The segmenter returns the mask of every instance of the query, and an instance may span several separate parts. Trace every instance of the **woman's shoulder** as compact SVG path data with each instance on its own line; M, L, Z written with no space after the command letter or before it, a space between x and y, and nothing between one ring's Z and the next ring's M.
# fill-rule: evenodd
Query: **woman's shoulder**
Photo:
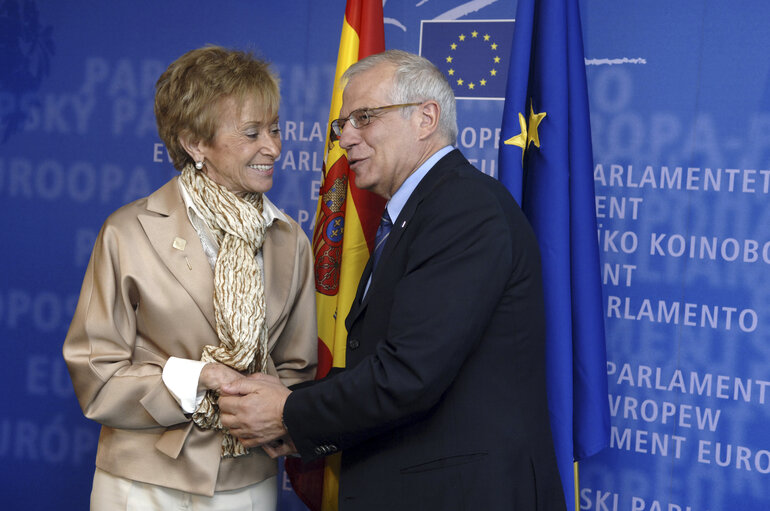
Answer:
M102 227L103 232L108 230L119 233L125 231L130 231L134 228L142 229L138 218L144 214L166 216L177 205L182 204L181 198L175 178L172 179L148 195L141 197L122 206L107 216Z
M310 243L305 232L296 220L284 211L280 209L271 201L265 195L264 197L266 206L272 210L273 221L268 232L273 229L287 233L300 242L306 241Z

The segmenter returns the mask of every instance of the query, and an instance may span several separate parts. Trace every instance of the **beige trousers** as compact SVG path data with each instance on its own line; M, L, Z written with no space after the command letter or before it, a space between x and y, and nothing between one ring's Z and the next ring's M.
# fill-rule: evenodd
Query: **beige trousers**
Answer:
M95 472L91 497L91 511L206 511L275 511L277 504L277 482L275 476L245 488L228 491L216 492L213 497L203 496L151 484L139 482L115 476L97 468Z

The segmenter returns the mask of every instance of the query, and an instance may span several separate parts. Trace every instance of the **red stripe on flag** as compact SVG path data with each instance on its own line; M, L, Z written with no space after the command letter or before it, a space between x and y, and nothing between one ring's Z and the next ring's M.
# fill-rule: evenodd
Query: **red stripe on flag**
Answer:
M349 24L359 35L359 60L365 57L385 50L384 37L383 8L381 2L376 0L371 1L355 1L347 3L345 16Z
M325 376L331 369L333 361L333 357L331 352L326 344L318 337L318 363L317 370L318 378Z

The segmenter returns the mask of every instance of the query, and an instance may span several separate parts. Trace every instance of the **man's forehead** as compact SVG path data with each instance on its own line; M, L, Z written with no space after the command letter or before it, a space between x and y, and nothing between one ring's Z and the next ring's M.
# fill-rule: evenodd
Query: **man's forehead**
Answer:
M378 66L353 77L347 84L343 92L343 100L341 111L346 115L355 110L362 108L372 108L380 106L386 102L389 96L391 81L387 75L388 69L383 69L384 66Z

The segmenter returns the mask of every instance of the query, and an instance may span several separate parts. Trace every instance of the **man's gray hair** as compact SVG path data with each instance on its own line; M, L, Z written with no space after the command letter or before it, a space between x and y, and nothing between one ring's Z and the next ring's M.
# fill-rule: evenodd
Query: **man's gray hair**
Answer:
M392 104L399 104L423 102L429 100L435 100L440 108L439 131L446 139L448 144L455 144L458 131L457 127L455 97L451 87L446 78L436 66L426 59L418 55L399 50L387 50L387 51L369 56L351 65L342 76L343 83L347 83L358 75L382 64L389 64L395 67L394 84L390 99ZM413 107L403 109L403 116L408 117L411 113Z

